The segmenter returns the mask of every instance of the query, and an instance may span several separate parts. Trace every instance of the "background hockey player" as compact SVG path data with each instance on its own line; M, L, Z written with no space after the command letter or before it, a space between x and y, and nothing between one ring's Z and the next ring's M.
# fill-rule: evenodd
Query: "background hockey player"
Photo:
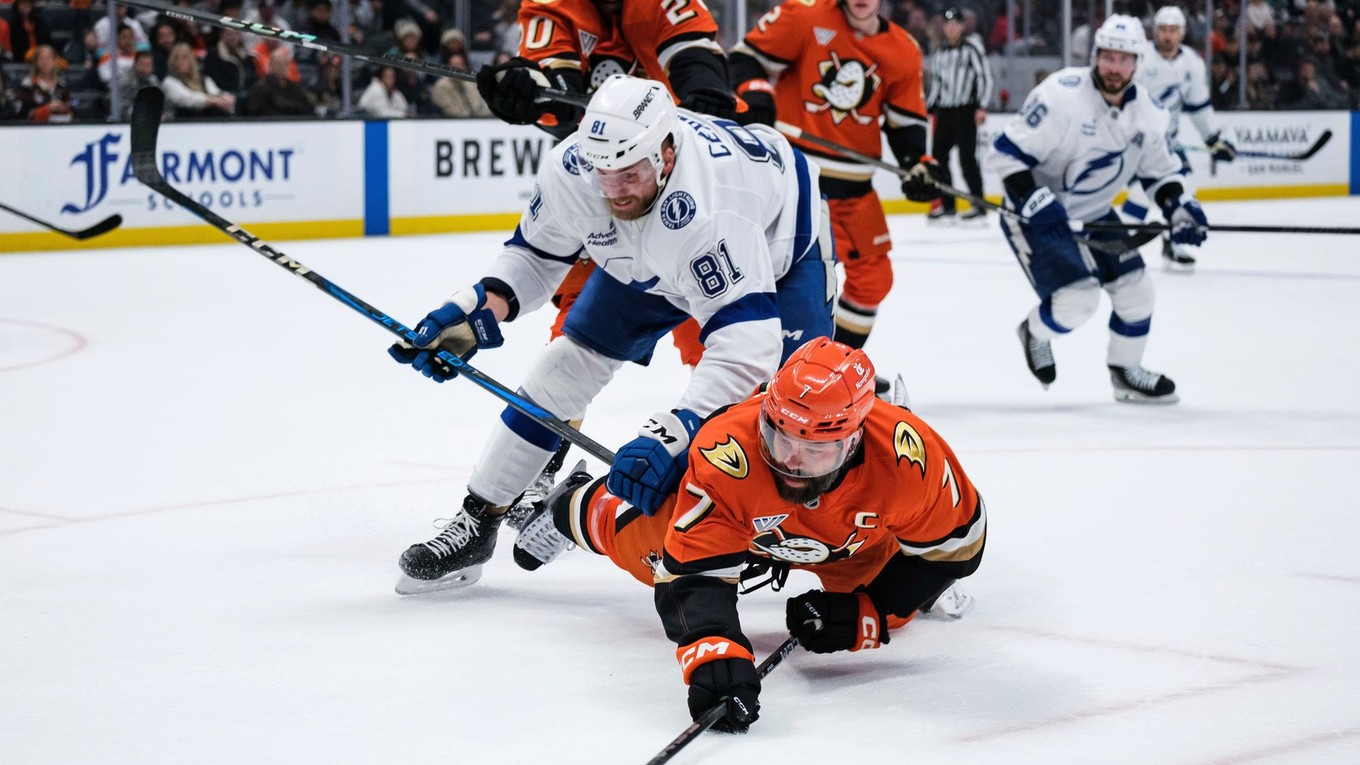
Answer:
M1181 111L1189 115L1215 161L1232 162L1236 155L1236 148L1226 137L1212 105L1208 77L1204 61L1196 51L1182 44L1186 27L1186 17L1178 6L1168 5L1159 9L1154 17L1153 35L1154 53L1146 57L1140 65L1137 80L1138 85L1167 109L1170 116L1169 142L1182 163L1182 176L1190 176L1190 165L1184 151L1177 144ZM1193 269L1196 259L1182 243L1173 242L1169 234L1163 236L1163 258L1170 268L1182 270ZM1133 194L1122 210L1137 220L1145 219L1149 212L1147 199L1142 194Z
M1057 376L1050 340L1087 322L1098 310L1101 288L1108 292L1113 306L1107 360L1117 401L1168 404L1178 400L1172 379L1141 367L1155 303L1155 289L1136 250L1119 254L1094 251L1072 237L1069 221L1118 221L1110 203L1135 175L1172 225L1171 237L1176 243L1200 245L1207 237L1207 222L1201 206L1181 185L1180 163L1166 143L1168 112L1132 82L1147 42L1140 23L1130 16L1113 15L1096 31L1091 68L1066 68L1046 78L1027 98L1022 109L995 141L989 160L1005 186L1006 204L1029 222L1023 224L1002 215L1002 227L1015 254L1041 301L1017 328L1030 370L1046 388Z
M691 444L689 467L680 488L656 516L644 517L583 472L574 473L553 492L541 515L532 517L515 547L520 560L526 536L565 535L582 548L606 556L643 583L655 586L654 600L668 637L675 642L694 718L729 698L721 730L744 730L758 717L760 683L735 604L744 571L764 570L780 588L790 567L815 572L825 590L808 591L786 601L786 626L806 649L821 653L878 648L918 611L930 608L959 617L970 602L950 585L978 569L986 543L986 507L947 443L916 415L874 397L874 367L864 352L823 338L804 345L787 361L764 390L706 421Z
M620 448L608 480L612 491L650 514L684 473L688 443L703 417L750 394L805 338L830 335L835 279L825 208L816 192L816 169L777 132L760 126L746 128L677 109L662 83L615 75L594 94L579 133L556 147L538 172L537 191L505 249L479 283L460 291L416 327L423 348L393 345L392 356L441 381L453 375L428 349L442 348L461 357L502 344L498 323L541 307L583 248L598 265L567 317L562 336L550 342L522 384L527 397L564 419L575 419L625 362L647 363L657 339L690 316L699 321L705 352L675 408L652 416L635 439ZM436 539L410 547L401 559L406 591L460 583L477 572L459 573L490 558L504 510L538 475L561 440L539 423L509 409L473 471L463 508Z
M922 54L913 37L878 14L879 0L790 0L768 12L731 52L730 63L737 92L748 105L743 121L771 124L777 119L866 155L880 156L882 129L899 164L914 171L901 187L911 201L928 202L940 196L931 179L942 178L938 164L926 154L928 125L922 83ZM882 206L871 184L874 168L794 140L821 168L821 191L828 196L838 258L845 268L845 281L836 309L835 339L853 347L863 347L871 332L878 308L891 289L894 277L888 257L892 244Z
M478 89L495 115L510 124L536 124L561 140L578 128L580 108L543 100L543 88L550 87L584 95L591 93L612 74L627 73L663 82L684 108L726 118L735 117L736 100L728 85L726 57L715 39L717 24L703 2L663 6L662 0L634 0L626 4L599 0L539 0L521 3L517 20L521 31L518 57L495 67L484 67L478 74ZM558 310L549 339L559 336L562 324L594 267L584 258L569 271L551 300ZM687 320L672 332L675 344L685 365L697 366L703 350L696 323ZM566 450L565 445L521 504L521 509L551 486Z

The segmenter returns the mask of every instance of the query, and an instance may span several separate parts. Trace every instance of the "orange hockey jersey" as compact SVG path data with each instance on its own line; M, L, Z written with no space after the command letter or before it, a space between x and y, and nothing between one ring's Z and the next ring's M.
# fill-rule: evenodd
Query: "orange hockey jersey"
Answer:
M517 15L521 31L520 55L536 62L545 69L564 67L578 69L585 74L588 87L592 91L613 73L634 74L658 80L671 87L667 74L670 59L682 49L697 46L722 54L714 38L718 26L702 0L633 0L623 3L621 15L603 14L592 0L524 0Z
M877 158L881 153L880 124L885 121L887 127L928 126L922 79L922 54L915 40L904 29L880 17L879 32L867 36L853 29L835 0L789 0L765 14L732 52L753 56L775 79L774 90L778 118L807 132ZM825 177L856 181L869 180L874 169L795 140L797 146L816 159Z

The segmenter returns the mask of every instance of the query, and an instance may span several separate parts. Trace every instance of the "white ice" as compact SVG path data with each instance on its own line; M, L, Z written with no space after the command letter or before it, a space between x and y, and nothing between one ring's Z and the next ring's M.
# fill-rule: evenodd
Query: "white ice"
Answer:
M465 380L437 386L386 358L387 335L362 317L241 245L0 256L0 763L644 763L689 724L678 670L647 591L603 559L576 550L534 574L513 566L508 531L482 581L466 591L403 599L393 593L400 551L434 535L433 519L452 515L500 402ZM987 500L992 521L985 561L967 585L978 605L962 622L915 621L880 651L819 657L799 650L765 680L761 718L748 736L704 735L673 759L682 763L1360 763L1360 459L1360 240L1350 236L1214 235L1193 275L1164 274L1152 246L1145 248L1160 292L1146 365L1176 379L1183 402L1163 409L1114 403L1104 363L1105 314L1055 345L1059 380L1046 392L1026 372L1014 330L1035 299L996 230L928 230L919 216L894 219L896 284L869 348L881 370L905 375L916 410L948 438ZM284 251L408 325L479 274L504 234L286 243ZM583 430L615 448L653 411L670 406L687 379L672 346L663 342L652 368L627 368L592 408ZM1360 221L1360 199L1208 204L1214 222L1335 226ZM507 326L508 348L480 353L472 364L514 386L546 337L547 310ZM762 655L782 641L782 598L811 585L796 575L786 593L745 597L742 622Z

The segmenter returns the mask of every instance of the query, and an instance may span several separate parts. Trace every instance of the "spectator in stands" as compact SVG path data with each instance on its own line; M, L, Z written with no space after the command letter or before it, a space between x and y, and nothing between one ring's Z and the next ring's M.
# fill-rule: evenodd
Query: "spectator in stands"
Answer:
M11 61L13 60L12 47L10 37L8 20L0 15L0 63Z
M1264 63L1260 61L1248 63L1246 89L1248 110L1263 111L1274 110L1276 106L1277 87L1272 80Z
M492 116L487 105L480 95L474 82L449 78L440 78L432 88L432 100L444 116L455 118L483 118ZM452 53L446 62L448 66L468 71L469 65L466 56L461 53Z
M368 47L371 50L380 50L372 46L381 46L385 29L383 25L383 0L356 0L352 3L351 12L351 34L354 44Z
M154 55L149 51L141 51L136 53L132 68L121 73L120 90L120 109L119 120L124 121L130 120L135 97L138 91L145 87L161 88L161 79L155 74L154 65Z
M1298 65L1295 79L1283 104L1286 108L1298 110L1343 110L1348 108L1348 100L1345 95L1317 74L1316 64L1312 58L1302 58Z
M1267 38L1273 39L1276 35L1276 31L1273 9L1266 0L1248 0L1245 12L1250 31L1255 31Z
M1317 77L1345 95L1349 87L1342 77L1341 72L1345 55L1338 44L1334 44L1324 33L1318 33L1312 38L1311 51L1311 56L1315 63Z
M137 50L147 50L146 45L137 43L134 29L128 25L124 25L118 28L116 39L116 48L112 51L107 51L101 56L98 68L98 75L101 82L106 86L112 85L116 80L114 76L115 70L120 73L132 68Z
M203 73L215 81L223 91L238 94L247 92L258 79L255 63L251 55L245 47L243 32L235 29L223 29L217 42L208 51L203 64Z
M457 54L463 55L466 62L467 49L466 42L462 31L456 28L450 28L443 31L440 38L440 47L436 56L431 59L438 62L447 62L450 56Z
M16 91L19 118L35 123L70 122L73 117L69 94L62 79L55 50L49 45L39 45L33 52L31 73L20 84Z
M107 14L101 14L94 24L94 30L99 41L99 47L106 51L117 46L116 33L124 26L130 27L134 34L134 43L145 46L149 45L150 41L143 25L135 18L129 16L129 7L124 5L115 5L117 24L111 27Z
M207 118L229 116L234 112L236 98L234 94L224 93L210 77L204 77L188 43L179 43L171 51L167 77L161 82L167 103L173 107L173 116L177 119Z
M396 72L396 84L409 106L414 108L416 113L430 115L438 113L431 99L429 86L424 75L420 73L403 69ZM421 46L422 33L419 25L408 19L403 19L397 23L395 30L397 39L395 47L386 53L391 57L402 58L412 61L425 61Z
M512 57L517 54L519 43L517 19L520 2L516 0L502 0L491 16L491 28L474 32L474 41L496 53L507 52Z
M68 61L67 82L75 90L92 90L101 87L97 70L100 53L97 36L92 29L86 28L77 40L73 37L65 57Z
M281 48L272 52L268 66L268 74L251 88L247 97L245 114L251 116L294 117L315 117L315 107L309 95L300 84L289 79L288 74L292 60L287 51Z
M377 118L401 118L409 116L409 107L408 103L396 85L396 71L390 67L383 67L369 84L359 100L358 108L369 116Z
M1220 54L1214 56L1210 68L1211 106L1218 111L1237 109L1239 104L1239 81L1236 68L1230 64L1226 56Z
M301 76L295 61L291 60L293 47L272 38L260 38L259 42L252 51L252 61L255 67L257 79L267 76L270 57L275 50L281 49L289 51L290 60L289 79L297 82L301 82Z
M323 54L318 63L317 73L307 87L314 101L319 116L333 116L339 114L343 107L343 94L342 90L343 72L341 57L335 54Z
M27 62L31 61L38 46L51 45L52 41L50 29L40 9L35 8L34 0L15 0L11 9L8 21L11 48L13 60L17 62Z
M300 29L305 33L313 35L322 40L339 42L341 38L339 30L332 23L333 8L331 0L311 0L307 17L300 23Z
M154 63L154 72L157 77L163 79L167 73L168 61L170 52L177 43L187 41L180 38L178 28L167 20L162 20L155 24L150 31L151 43L151 51Z

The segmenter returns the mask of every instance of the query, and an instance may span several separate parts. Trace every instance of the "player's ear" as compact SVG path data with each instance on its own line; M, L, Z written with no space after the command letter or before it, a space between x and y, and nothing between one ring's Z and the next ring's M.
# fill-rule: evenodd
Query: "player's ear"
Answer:
M674 139L668 136L663 143L661 154L663 162L662 167L662 176L669 175L673 168L675 156Z

